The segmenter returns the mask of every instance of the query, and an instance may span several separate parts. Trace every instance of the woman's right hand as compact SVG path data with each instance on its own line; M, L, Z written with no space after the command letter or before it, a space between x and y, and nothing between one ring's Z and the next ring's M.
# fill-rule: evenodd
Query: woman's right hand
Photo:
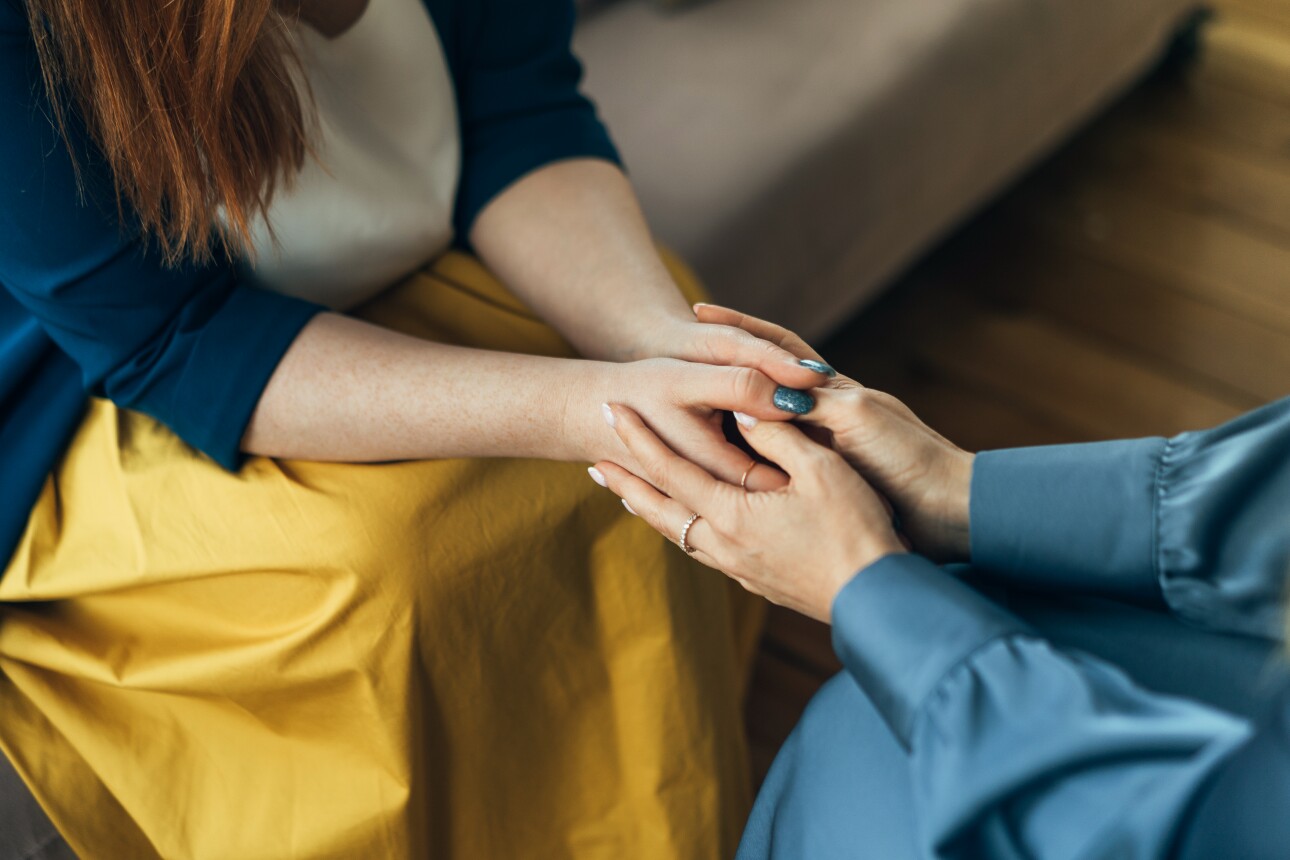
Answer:
M817 407L798 421L829 432L833 448L888 498L899 516L903 532L919 552L941 561L966 560L970 553L970 487L974 457L928 427L907 406L889 394L865 387L848 377L838 376L822 388L813 390ZM824 360L799 337L782 327L717 305L698 305L695 310L700 321L735 326L786 349L801 359Z
M610 460L632 467L630 454L603 419L602 403L625 403L644 416L652 430L673 450L722 481L756 491L775 490L787 484L787 477L778 468L758 462L741 448L727 440L723 428L724 412L740 412L766 421L784 421L800 415L775 406L778 384L759 371L750 368L713 365L661 358L618 364L587 363L593 369L593 377L574 387L566 409L566 426L572 430L582 459L589 461ZM810 395L798 394L799 409L814 407L814 400Z
M598 462L591 477L623 498L628 508L703 563L721 570L749 591L820 621L830 622L833 601L849 580L884 556L905 552L882 499L837 453L811 440L801 429L783 422L759 421L746 415L738 415L740 431L753 449L784 467L792 479L776 491L748 493L719 481L666 446L635 411L618 404L607 406L607 417L635 464L629 470L617 462Z

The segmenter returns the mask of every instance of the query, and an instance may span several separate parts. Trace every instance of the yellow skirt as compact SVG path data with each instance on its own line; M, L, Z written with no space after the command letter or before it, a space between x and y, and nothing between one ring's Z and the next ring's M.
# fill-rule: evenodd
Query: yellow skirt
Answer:
M0 585L0 744L76 851L84 858L506 858L718 858L733 855L750 798L740 711L748 666L760 622L760 606L663 540L590 481L580 465L518 460L456 460L354 465L252 459L239 474L227 474L147 417L96 400L44 490ZM572 350L469 257L451 253L358 312L361 317L426 339L498 350L568 356ZM696 297L694 280L674 265L674 275Z

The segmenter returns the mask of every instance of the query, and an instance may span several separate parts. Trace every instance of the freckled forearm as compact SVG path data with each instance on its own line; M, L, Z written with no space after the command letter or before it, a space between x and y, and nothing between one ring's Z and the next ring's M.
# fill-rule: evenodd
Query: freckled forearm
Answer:
M679 321L693 321L693 316L660 258L628 180L617 167L605 161L582 159L551 164L517 181L484 209L471 232L471 241L481 258L510 288L588 357L618 360L646 357L650 335L659 327Z
M476 350L423 341L336 314L323 314L306 326L279 365L264 392L243 440L243 451L273 457L354 462L461 457L515 456L573 460L584 459L586 439L565 429L569 397L591 395L606 367L597 363Z

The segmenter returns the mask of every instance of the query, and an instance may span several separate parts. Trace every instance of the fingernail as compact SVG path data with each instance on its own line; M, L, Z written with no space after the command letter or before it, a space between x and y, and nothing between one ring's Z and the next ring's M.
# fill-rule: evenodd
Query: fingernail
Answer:
M639 516L625 499L621 500L624 507L628 512L635 516Z
M746 428L750 428L755 427L758 423L758 419L752 416L739 412L734 412L733 415L738 424Z
M592 480L602 487L607 487L607 482L603 474L599 470L594 467L589 467L587 470Z
M773 402L776 407L783 411L799 415L804 415L812 411L815 406L815 399L806 392L779 386L775 392Z
M606 423L613 429L616 425L616 418L612 410L608 404L601 404L602 415Z
M837 371L830 366L821 362L809 359L801 359L798 363L803 367L815 372L823 374L832 379L837 376Z

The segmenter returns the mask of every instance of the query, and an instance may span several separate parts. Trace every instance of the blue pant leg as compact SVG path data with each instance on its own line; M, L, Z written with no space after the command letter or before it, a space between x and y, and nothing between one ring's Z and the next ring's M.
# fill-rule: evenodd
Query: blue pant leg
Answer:
M915 839L911 784L906 754L853 680L844 673L834 677L817 693L774 763L758 797L737 856L738 860L776 860L880 858L884 860L913 860L920 856Z

